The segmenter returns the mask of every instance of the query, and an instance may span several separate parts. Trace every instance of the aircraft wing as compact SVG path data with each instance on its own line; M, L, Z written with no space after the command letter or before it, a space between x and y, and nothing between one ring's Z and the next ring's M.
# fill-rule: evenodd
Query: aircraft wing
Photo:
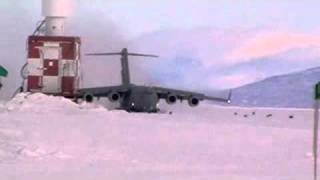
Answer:
M78 92L81 97L85 95L86 94L90 94L96 97L106 97L112 92L116 92L121 94L127 92L128 90L128 88L124 86L109 86L107 87L90 88L80 89Z
M160 98L164 99L166 98L170 95L174 95L180 100L187 100L191 97L194 97L200 100L200 101L204 100L208 100L220 102L231 103L231 97L232 93L231 90L227 98L213 97L207 96L203 94L189 91L179 90L167 88L157 87L153 87L154 89L157 93Z

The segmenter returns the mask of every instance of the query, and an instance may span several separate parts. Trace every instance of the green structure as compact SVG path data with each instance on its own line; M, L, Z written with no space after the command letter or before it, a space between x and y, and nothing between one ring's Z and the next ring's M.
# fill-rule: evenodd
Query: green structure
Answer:
M0 65L0 90L2 88L1 77L7 77L8 76L8 72L5 68Z
M0 65L0 77L7 77L8 76L8 72L5 68Z

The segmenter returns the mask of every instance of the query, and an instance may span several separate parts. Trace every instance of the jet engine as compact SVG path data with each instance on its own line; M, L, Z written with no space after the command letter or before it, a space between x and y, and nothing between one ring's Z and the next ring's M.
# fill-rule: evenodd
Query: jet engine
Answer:
M177 100L177 96L173 94L169 94L166 99L166 102L169 104L175 104Z
M114 102L120 101L121 96L120 95L118 92L113 92L109 94L108 97L109 101Z
M200 101L200 99L196 97L190 97L188 100L188 102L189 106L194 107L199 105Z
M90 93L86 93L83 97L83 98L86 102L91 103L94 101L94 95Z

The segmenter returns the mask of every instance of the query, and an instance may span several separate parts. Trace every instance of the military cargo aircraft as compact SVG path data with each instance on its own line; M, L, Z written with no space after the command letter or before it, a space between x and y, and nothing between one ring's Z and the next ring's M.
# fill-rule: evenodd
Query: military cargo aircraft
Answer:
M79 93L79 97L83 99L87 102L93 102L95 97L99 98L102 97L106 97L112 102L119 102L120 104L119 110L120 109L130 112L143 112L152 113L159 112L158 104L160 99L165 99L168 104L173 104L180 100L181 101L186 100L191 107L199 105L200 101L207 100L229 103L231 102L231 90L228 97L228 98L211 97L200 93L193 92L160 87L148 86L142 86L136 85L131 83L130 79L130 75L128 59L129 56L137 56L146 57L157 58L158 56L146 54L130 53L125 47L121 52L111 53L100 53L86 54L92 56L110 56L121 55L121 66L122 84L118 86L112 86L80 89L78 93Z

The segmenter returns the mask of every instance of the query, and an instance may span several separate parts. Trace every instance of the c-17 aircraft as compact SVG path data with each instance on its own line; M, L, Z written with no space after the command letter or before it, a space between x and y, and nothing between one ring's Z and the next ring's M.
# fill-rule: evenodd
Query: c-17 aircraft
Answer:
M95 97L99 98L102 97L106 97L112 102L120 102L120 107L118 108L130 112L139 112L154 113L159 112L158 104L161 99L165 99L168 104L174 104L179 100L181 101L186 100L191 107L199 105L200 101L207 100L229 103L231 102L231 90L228 97L229 98L210 97L200 93L193 92L160 87L148 86L142 86L136 85L131 83L130 79L130 75L128 57L131 56L135 56L157 58L158 56L154 55L134 53L130 53L125 47L121 52L111 53L98 53L86 54L92 56L110 56L121 55L121 66L122 84L118 86L112 86L92 88L82 89L79 90L79 97L83 98L87 102L93 102Z

